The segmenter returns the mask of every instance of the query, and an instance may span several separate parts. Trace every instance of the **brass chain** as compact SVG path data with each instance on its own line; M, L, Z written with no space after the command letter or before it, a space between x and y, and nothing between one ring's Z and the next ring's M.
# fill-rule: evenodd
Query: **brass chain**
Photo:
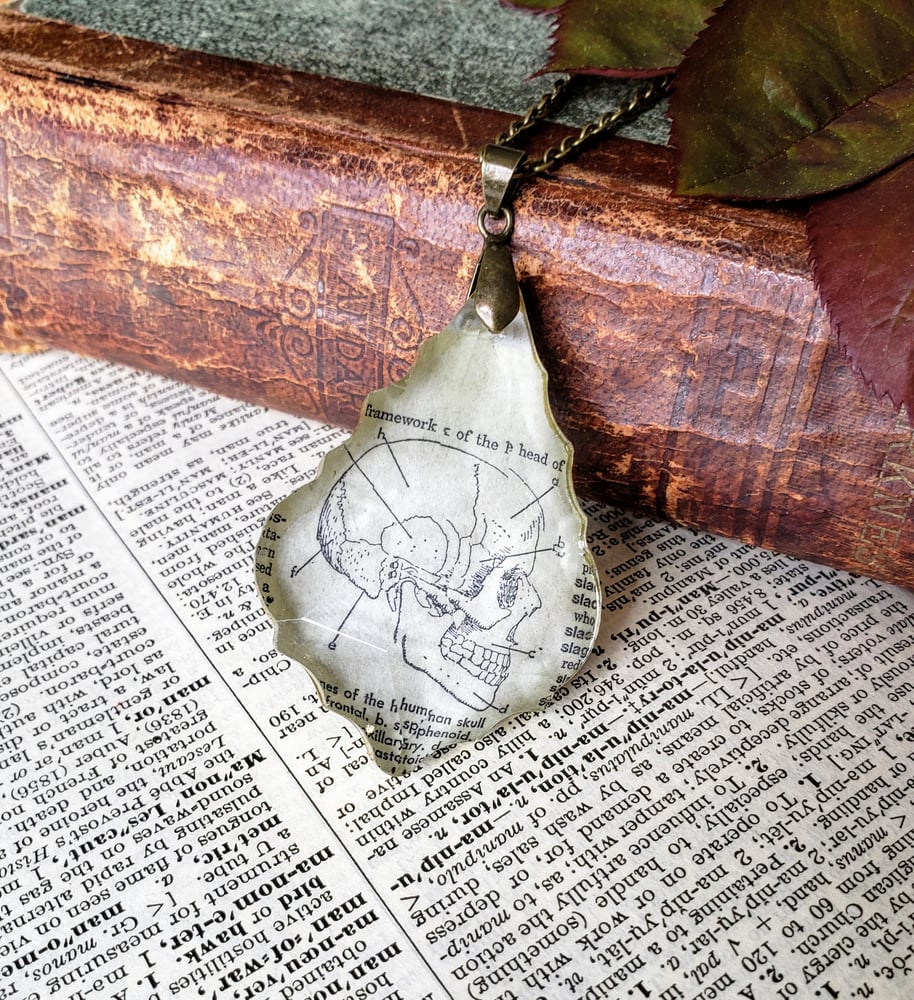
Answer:
M560 77L555 83L551 91L541 96L539 100L528 109L522 117L516 120L495 140L494 145L509 146L516 137L529 129L550 112L571 83L571 77Z
M614 131L649 108L667 93L673 78L671 74L666 76L653 78L645 85L634 91L629 98L601 116L582 127L576 135L566 137L559 145L549 147L538 160L524 160L517 170L515 175L518 180L530 179L553 170L572 157L585 145L602 135ZM551 91L545 94L495 140L495 145L509 145L518 136L530 129L550 113L563 95L571 81L571 77L563 77L556 82Z

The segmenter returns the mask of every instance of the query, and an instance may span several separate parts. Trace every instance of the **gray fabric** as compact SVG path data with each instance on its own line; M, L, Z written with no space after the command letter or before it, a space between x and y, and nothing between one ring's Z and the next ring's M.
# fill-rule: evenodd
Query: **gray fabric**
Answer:
M530 78L547 60L553 22L551 18L505 7L499 0L258 0L257 4L246 0L107 0L20 0L17 6L26 12L147 40L403 90L519 113L550 87L553 77ZM613 81L599 80L558 117L571 124L581 124L617 103L625 88ZM667 124L663 111L657 108L623 133L656 142L666 142Z

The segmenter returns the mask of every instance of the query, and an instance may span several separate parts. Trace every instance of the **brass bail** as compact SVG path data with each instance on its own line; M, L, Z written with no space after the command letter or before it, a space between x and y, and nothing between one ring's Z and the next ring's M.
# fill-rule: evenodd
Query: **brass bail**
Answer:
M484 208L487 214L494 217L500 215L505 202L508 198L518 168L525 156L524 152L508 147L489 144L484 147L480 153L482 170L482 185L484 201Z
M522 151L490 144L481 150L482 180L484 204L478 215L478 224L485 243L470 290L478 314L491 332L497 333L505 328L517 314L520 307L520 295L510 251L507 245L513 231L514 215L507 203L517 170L525 155Z

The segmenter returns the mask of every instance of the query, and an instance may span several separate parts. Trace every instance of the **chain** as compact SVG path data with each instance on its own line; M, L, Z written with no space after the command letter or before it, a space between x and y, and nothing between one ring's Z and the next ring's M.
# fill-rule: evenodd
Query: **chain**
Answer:
M525 160L518 168L515 175L518 180L530 179L553 170L572 157L584 146L598 137L615 130L650 107L668 92L673 76L669 75L652 79L615 108L583 126L577 134L565 138L559 145L548 148L538 160ZM544 95L495 140L495 145L508 145L518 136L530 129L551 112L570 84L571 77L564 77L559 79L550 91Z
M595 138L611 131L646 109L668 90L671 76L653 80L633 93L629 98L544 153L540 158L528 162L525 153L509 144L546 116L565 93L570 81L563 77L519 119L512 123L498 139L480 151L484 203L477 214L477 223L484 245L469 291L480 319L493 334L506 328L522 304L509 244L514 228L514 215L509 203L513 187L518 179L531 179L554 169L578 152L581 147Z
M571 83L571 77L560 77L555 83L551 91L541 96L539 100L529 108L522 117L514 121L495 141L494 145L509 146L516 137L529 129L550 112Z

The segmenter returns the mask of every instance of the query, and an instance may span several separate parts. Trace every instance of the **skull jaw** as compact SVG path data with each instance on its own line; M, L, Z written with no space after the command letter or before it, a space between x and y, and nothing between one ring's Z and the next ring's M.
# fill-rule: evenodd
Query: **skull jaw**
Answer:
M413 585L404 585L401 589L399 615L395 636L406 663L430 677L454 698L468 708L481 712L492 709L499 688L508 675L510 664L510 653L477 642L467 630L460 628L449 616L430 617L427 609L419 604ZM501 712L508 710L505 706L496 709Z

